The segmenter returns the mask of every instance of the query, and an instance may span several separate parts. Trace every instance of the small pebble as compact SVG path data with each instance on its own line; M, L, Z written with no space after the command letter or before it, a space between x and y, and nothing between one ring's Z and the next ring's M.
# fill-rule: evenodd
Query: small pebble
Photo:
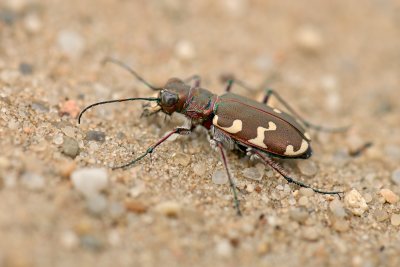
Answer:
M389 218L389 214L384 210L379 210L381 209L374 211L374 215L376 219L378 222L382 222L388 219Z
M21 184L25 186L27 188L31 190L40 190L44 188L45 186L45 179L41 176L37 174L29 172L25 172L21 177Z
M101 215L106 209L108 205L108 203L107 199L103 196L99 194L93 194L88 197L86 203L88 211L95 215Z
M85 42L83 37L78 33L74 31L68 30L64 30L60 32L59 31L57 42L60 49L63 53L69 57L74 59L79 58L82 54L85 48Z
M177 164L178 163L180 165L185 167L189 165L191 160L190 155L183 153L177 153L173 158Z
M307 219L309 217L309 213L306 210L298 208L296 208L291 210L290 210L289 214L291 219L300 223L304 223Z
M320 236L319 235L319 231L314 227L304 227L302 234L303 238L309 241L316 241L318 240Z
M27 32L34 34L40 32L42 28L42 22L37 14L31 13L24 18L24 25Z
M155 211L168 217L174 217L172 218L178 217L181 212L182 206L181 208L181 204L175 201L166 201L168 202L159 203L159 204L155 206Z
M60 133L56 134L53 138L53 142L55 145L59 145L63 144L64 140L64 135Z
M212 180L214 184L216 184L220 185L228 183L228 177L225 170L216 170L212 176Z
M104 245L102 241L96 237L91 235L85 235L80 238L80 245L86 249L94 251L101 251L104 247Z
M259 255L263 255L269 252L271 248L270 247L269 243L265 241L263 241L258 244L257 251Z
M345 211L343 203L339 200L337 199L333 199L329 204L329 208L333 215L336 217L342 218L346 216L346 211Z
M233 248L229 240L224 239L224 240L219 241L216 245L216 251L217 255L221 256L222 257L227 257L225 258L231 257L233 252Z
M333 229L339 232L345 232L349 230L350 229L350 225L349 222L343 219L337 219L339 220L335 220L335 223L334 221L332 228L333 226Z
M94 195L96 195L101 191L108 187L108 177L106 169L102 168L83 168L74 171L71 176L72 182L75 188L85 196L89 198Z
M60 116L68 115L72 117L72 118L76 118L80 112L80 109L75 100L68 100L60 104L60 107L59 112Z
M400 224L400 214L392 214L391 219L391 224L394 226L399 226Z
M68 126L61 128L61 130L67 137L74 138L75 136L75 128L71 126Z
M33 72L33 65L28 63L23 62L19 64L19 70L21 74L26 75L31 75Z
M389 189L381 189L380 192L380 194L384 197L385 201L391 204L397 203L399 200L399 196L393 192Z
M369 193L365 193L363 196L366 202L366 203L370 203L373 199L371 194Z
M313 26L309 25L305 25L298 29L296 36L297 45L304 51L306 52L310 52L314 53L319 51L322 48L323 44L323 39L321 34L317 28Z
M64 140L62 148L62 152L66 155L72 158L74 158L78 155L80 151L78 142L74 139L69 137L65 137Z
M362 196L357 190L354 189L345 195L344 203L345 201L345 206L355 215L360 216L368 209L368 205L367 205L365 200Z
M317 173L318 169L317 165L315 162L308 160L300 160L297 162L297 166L302 174L306 176L312 177L313 176Z
M253 180L260 181L262 179L263 175L263 173L259 171L259 169L255 167L250 167L252 168L246 168L243 170L242 171L243 176L246 178Z
M138 197L140 195L144 192L146 188L145 183L141 182L137 182L137 184L131 188L129 190L129 195L134 198Z
M47 104L45 102L39 101L33 101L30 106L31 106L32 109L39 113L45 113L49 112L49 108Z
M72 231L66 231L62 233L60 239L61 244L66 248L69 249L75 248L79 243L79 239L77 235Z
M307 206L309 202L308 197L305 196L301 196L298 201L299 206Z
M316 193L310 188L300 188L299 191L302 196L304 196L309 197L314 195Z
M187 60L193 59L196 55L195 49L192 43L193 42L191 42L187 40L182 40L178 42L175 47L175 53L180 59Z
M197 175L201 177L202 176L205 174L207 169L204 163L200 162L199 163L195 163L193 166L193 172Z
M250 193L254 192L255 188L254 185L250 184L247 184L245 188L248 193Z
M391 178L394 183L400 186L400 168L399 168L394 171L393 172Z
M95 141L103 143L105 141L105 137L106 137L105 133L100 131L96 131L92 130L87 132L86 135L85 139L88 141Z
M126 210L131 212L139 214L144 213L148 210L148 207L143 203L139 201L135 200L128 200L125 202L125 206Z

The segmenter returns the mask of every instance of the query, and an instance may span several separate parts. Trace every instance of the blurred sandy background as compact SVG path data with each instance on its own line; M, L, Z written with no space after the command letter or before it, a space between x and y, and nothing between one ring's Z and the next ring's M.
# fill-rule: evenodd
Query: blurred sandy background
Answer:
M210 0L198 1L162 0L42 0L1 0L0 5L0 266L334 266L399 266L400 236L400 115L400 2L387 0L313 1ZM287 183L267 167L230 153L229 159L239 190L244 217L237 217L232 206L232 195L224 179L218 154L211 150L204 132L198 131L188 137L181 137L158 148L154 154L129 170L111 171L110 166L128 161L143 151L179 122L179 118L165 121L163 116L140 120L141 102L99 107L85 114L82 126L77 124L76 116L81 108L96 101L126 97L149 96L154 94L119 67L100 65L106 55L125 61L153 84L163 85L169 77L186 78L193 74L202 75L204 87L218 94L223 92L224 86L220 81L221 75L232 74L258 89L252 93L236 86L232 91L261 101L266 86L274 88L308 120L328 126L353 125L347 133L333 134L312 132L314 156L308 161L281 161L287 170L300 180L321 188L346 190L345 199L314 194ZM358 155L354 152L369 141L373 145Z

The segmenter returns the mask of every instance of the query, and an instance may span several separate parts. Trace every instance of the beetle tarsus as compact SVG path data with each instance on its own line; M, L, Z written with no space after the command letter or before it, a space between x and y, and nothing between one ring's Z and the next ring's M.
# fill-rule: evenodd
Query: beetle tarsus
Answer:
M296 180L287 175L283 168L276 162L272 160L272 159L260 152L254 149L250 149L253 153L254 154L259 156L264 162L270 166L282 176L288 183L292 183L304 188L309 188L315 192L318 193L322 194L337 195L340 197L342 197L339 195L345 193L341 191L326 191L311 187L311 186L304 183Z

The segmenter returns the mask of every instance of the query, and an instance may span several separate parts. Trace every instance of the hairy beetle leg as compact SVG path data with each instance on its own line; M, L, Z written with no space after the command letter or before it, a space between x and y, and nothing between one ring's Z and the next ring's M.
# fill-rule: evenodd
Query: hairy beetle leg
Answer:
M182 127L178 127L166 135L153 145L148 148L145 153L144 153L138 157L131 161L123 165L111 168L114 170L117 169L126 168L134 164L142 159L149 154L153 153L154 149L160 145L164 142L171 136L174 134L187 135L191 133L191 129L187 129Z
M270 166L276 171L284 178L288 181L286 182L292 183L304 188L309 188L313 190L314 192L322 194L337 195L341 198L341 194L345 193L342 191L326 191L311 187L311 186L304 183L296 180L290 177L280 165L272 159L260 152L254 149L250 149L251 152L259 156L264 162Z
M241 214L239 199L238 198L235 184L232 178L228 167L226 155L223 146L221 142L216 141L216 144L219 149L221 153L222 160L227 174L232 192L233 192L234 200L234 204L237 211L237 215L240 216L242 216L242 212Z

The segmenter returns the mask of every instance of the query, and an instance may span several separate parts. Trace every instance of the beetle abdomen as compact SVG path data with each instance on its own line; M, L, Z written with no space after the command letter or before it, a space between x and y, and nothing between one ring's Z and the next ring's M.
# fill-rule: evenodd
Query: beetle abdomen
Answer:
M282 157L301 158L308 158L311 154L311 149L308 137L303 128L300 126L287 114L249 99L243 98L239 98L233 94L229 93L222 96L216 104L214 111L213 125L225 132L232 138L245 144Z

